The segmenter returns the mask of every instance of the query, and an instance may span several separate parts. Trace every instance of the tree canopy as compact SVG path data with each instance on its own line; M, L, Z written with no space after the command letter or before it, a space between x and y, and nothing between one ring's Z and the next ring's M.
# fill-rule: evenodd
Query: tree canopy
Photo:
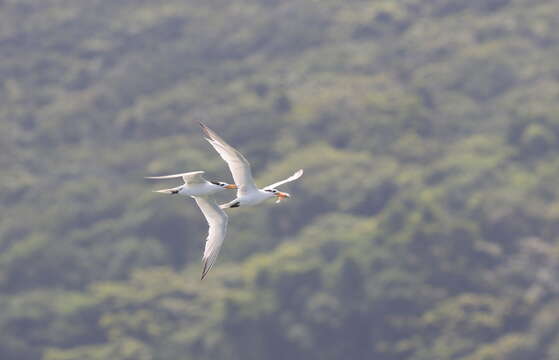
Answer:
M0 0L0 205L0 359L5 360L112 360L240 359L518 360L559 358L559 186L559 31L559 2L551 0L281 0L87 0ZM217 264L204 281L199 281L200 258L208 226L193 200L151 193L162 184L143 180L144 176L203 169L210 180L232 181L226 165L203 139L197 123L201 119L249 158L258 184L266 185L304 168L304 177L284 187L293 197L285 202L230 210L229 232ZM232 199L230 191L219 200Z

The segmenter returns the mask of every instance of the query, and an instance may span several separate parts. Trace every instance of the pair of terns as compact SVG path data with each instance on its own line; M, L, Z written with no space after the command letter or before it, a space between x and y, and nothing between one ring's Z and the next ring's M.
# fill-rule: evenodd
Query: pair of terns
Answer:
M202 259L203 265L202 280L215 263L226 235L228 217L223 209L232 208L248 205L255 205L273 197L277 197L276 204L284 198L289 198L290 194L278 191L276 187L295 180L301 177L303 173L302 168L288 178L267 186L261 189L257 187L252 176L250 164L242 154L227 143L212 130L200 123L207 140L227 164L234 180L235 184L213 181L208 181L203 177L204 171L199 171L163 176L148 177L148 179L168 179L182 177L184 184L171 189L157 190L157 192L172 194L179 194L193 197L208 222L209 228ZM226 189L237 189L237 194L235 199L226 204L218 205L211 195Z

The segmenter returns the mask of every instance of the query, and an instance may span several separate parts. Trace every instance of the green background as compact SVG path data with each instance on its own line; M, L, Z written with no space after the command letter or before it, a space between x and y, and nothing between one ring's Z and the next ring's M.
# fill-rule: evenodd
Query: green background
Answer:
M213 360L302 359L449 360L559 360L559 2L552 0L205 0L0 0L0 359L5 360ZM200 258L208 226L192 199L151 193L155 189L173 186L178 182L144 180L143 176L202 170L210 180L232 181L225 164L203 139L198 122L203 121L248 156L260 187L286 177L304 167L304 177L282 188L293 196L287 201L231 210L229 233L216 267L200 282ZM229 201L235 193L227 192L219 200Z

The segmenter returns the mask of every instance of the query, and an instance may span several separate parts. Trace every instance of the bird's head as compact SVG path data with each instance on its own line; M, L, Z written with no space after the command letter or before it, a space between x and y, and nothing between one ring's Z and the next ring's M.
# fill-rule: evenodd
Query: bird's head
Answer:
M290 198L290 194L288 193L282 192L276 189L268 189L264 191L271 193L271 196L276 196L277 198L276 203L279 203L282 199L286 198Z
M230 184L223 182L215 181L211 181L212 184L219 186L225 189L237 189L237 186L234 184Z

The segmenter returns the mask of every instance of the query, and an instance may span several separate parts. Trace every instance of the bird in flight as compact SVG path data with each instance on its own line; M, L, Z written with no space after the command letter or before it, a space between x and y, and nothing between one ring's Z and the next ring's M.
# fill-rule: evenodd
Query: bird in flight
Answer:
M225 237L228 223L228 216L218 205L211 195L226 189L236 189L235 185L222 182L215 182L206 180L203 176L204 171L195 171L186 173L160 176L146 177L148 179L170 179L182 177L184 184L174 188L158 190L154 192L173 194L178 194L192 197L196 202L208 224L209 228L202 260L203 264L203 269L201 279L203 279L215 263Z
M171 194L178 194L188 196L204 196L209 195L228 189L236 189L237 185L216 181L208 181L203 177L204 171L194 171L192 172L170 175L146 177L146 179L162 179L183 178L184 184L174 188L157 190L155 192Z
M273 197L277 198L276 203L278 203L284 198L289 198L290 194L277 190L276 187L295 180L299 178L304 174L302 168L286 179L277 182L260 189L256 185L252 176L250 164L246 158L238 151L227 143L212 130L200 122L200 124L207 140L227 164L237 187L237 194L236 198L228 203L220 205L221 209L232 208L248 205L255 205Z
M276 187L295 180L302 176L303 170L299 170L290 177L260 189L256 186L251 173L250 164L242 154L228 144L213 131L204 125L200 123L208 141L228 165L233 177L235 184L207 180L203 177L204 171L199 171L170 175L146 177L148 179L163 179L182 178L185 184L169 189L156 190L157 193L178 194L192 197L196 202L207 222L209 227L202 259L203 267L201 279L203 280L216 261L226 235L228 222L228 216L223 209L238 207L242 205L254 205L277 196L276 204L284 198L289 198L290 194L278 191ZM236 198L230 202L219 206L212 195L226 189L237 189Z

